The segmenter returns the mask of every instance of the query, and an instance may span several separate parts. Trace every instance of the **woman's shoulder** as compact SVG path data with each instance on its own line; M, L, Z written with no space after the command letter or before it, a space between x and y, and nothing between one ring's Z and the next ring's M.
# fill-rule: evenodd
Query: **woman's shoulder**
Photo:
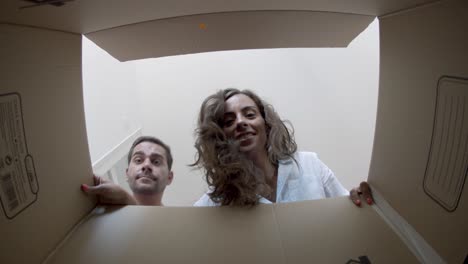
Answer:
M296 163L299 164L312 162L313 163L319 161L319 159L317 153L313 152L303 151L298 151L294 153L292 157L287 159L281 160L279 162L280 164L285 165Z
M313 152L305 151L297 151L294 155L295 158L298 159L318 159L318 157L317 153Z
M211 200L211 199L207 191L207 193L203 194L203 196L196 202L195 202L193 206L199 206L197 207L204 206L217 206L219 205Z

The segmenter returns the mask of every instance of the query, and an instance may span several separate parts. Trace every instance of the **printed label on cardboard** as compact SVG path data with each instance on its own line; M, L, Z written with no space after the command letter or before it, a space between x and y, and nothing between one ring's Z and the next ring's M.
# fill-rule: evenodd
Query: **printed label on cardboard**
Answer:
M450 77L444 76L439 80L437 94L436 108L433 133L428 163L424 179L424 189L427 194L444 208L451 212L456 210L462 194L467 176L468 162L467 156L468 148L468 80L460 78Z
M20 94L15 93L10 94L0 95L0 198L3 211L7 218L12 219L30 205L36 201L39 187L36 175L32 156L28 154L25 131L24 130L21 100Z

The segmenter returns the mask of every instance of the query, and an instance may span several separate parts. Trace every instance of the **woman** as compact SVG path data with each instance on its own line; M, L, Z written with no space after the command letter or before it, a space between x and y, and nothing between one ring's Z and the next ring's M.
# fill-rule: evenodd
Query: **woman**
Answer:
M198 152L197 159L193 166L197 166L204 170L210 190L196 202L195 206L231 205L236 206L255 205L259 203L284 202L318 199L329 197L344 196L350 194L338 181L331 170L320 161L315 153L307 152L297 152L297 147L292 132L280 118L271 105L267 104L251 91L230 88L220 91L210 96L203 102L198 120L197 137L195 146ZM360 206L359 194L362 194L368 203L372 205L372 199L369 187L364 181L360 187L352 189L350 197L356 205Z

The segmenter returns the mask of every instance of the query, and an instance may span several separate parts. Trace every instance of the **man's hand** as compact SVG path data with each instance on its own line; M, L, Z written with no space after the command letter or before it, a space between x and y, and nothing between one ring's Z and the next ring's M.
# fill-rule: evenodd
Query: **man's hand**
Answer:
M371 190L369 185L367 182L363 181L364 182L361 182L360 186L356 188L353 188L350 192L350 198L355 205L359 207L361 206L361 199L360 195L367 203L367 204L372 205L373 203L373 198Z
M96 195L98 198L98 202L104 204L128 205L133 204L133 205L137 204L133 196L127 192L120 186L98 176L93 175L94 182L95 186L91 186L84 184L81 185L81 190L87 194Z

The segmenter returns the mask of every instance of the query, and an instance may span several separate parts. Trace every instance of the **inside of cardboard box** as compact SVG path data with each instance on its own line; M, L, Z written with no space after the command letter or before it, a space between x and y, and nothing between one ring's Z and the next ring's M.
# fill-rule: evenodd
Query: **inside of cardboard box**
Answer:
M387 17L380 18L381 42L381 60L378 115L369 180L382 194L385 198L424 238L449 263L459 263L467 254L462 247L468 243L467 237L459 234L467 234L468 198L465 185L464 191L457 190L453 182L451 191L457 202L439 190L449 189L449 181L461 183L466 176L468 161L463 151L456 153L459 148L466 149L467 138L464 126L468 123L467 109L458 109L457 105L443 102L461 100L466 104L467 97L459 97L460 92L468 88L464 83L468 77L467 58L468 37L464 32L468 23L466 15L468 8L466 1L442 1L436 4ZM464 160L465 175L456 173L455 167L459 166L455 157ZM444 141L442 151L438 146L441 134L439 124L443 120ZM447 110L441 119L441 111L436 109L444 104ZM437 176L434 175L434 163L437 159ZM446 207L436 199L445 200ZM438 180L429 182L424 177ZM455 119L456 113L458 121L449 121ZM436 192L439 198L433 197Z
M346 0L318 0L314 1L300 0L294 0L286 2L281 0L272 0L267 3L260 1L238 1L227 3L214 0L207 0L196 4L189 0L180 0L167 2L159 1L141 1L137 4L130 4L124 0L113 1L111 7L107 1L68 1L65 5L58 7L51 5L43 5L32 8L20 9L29 4L23 1L1 1L0 6L0 17L2 22L20 25L31 25L42 28L81 34L86 34L116 27L154 20L202 14L222 13L246 11L269 11L273 10L296 11L318 11L326 13L357 14L355 15L380 16L432 2L435 0L367 0L350 3Z
M441 1L439 3L394 14L381 18L381 57L378 117L370 177L371 182L400 214L411 223L448 263L460 263L466 257L467 209L466 186L460 195L456 210L449 212L425 193L423 184L433 130L437 84L442 75L465 80L468 76L466 58L467 36L465 32L467 21L467 4L463 1ZM81 65L79 57L81 43L78 35L35 28L2 26L2 57L2 70L6 77L0 80L3 93L20 91L24 105L25 127L28 137L28 147L33 156L39 183L39 196L36 202L12 221L5 218L0 219L0 231L9 238L8 243L2 243L1 262L38 262L49 255L76 223L85 216L93 204L75 188L91 174L81 101ZM73 261L81 262L80 251L92 250L84 244L71 242L73 246L69 249L78 255ZM34 25L42 16L32 16L33 19L5 20L10 23ZM45 19L36 26L57 29L50 20ZM141 214L164 210L134 207ZM392 11L406 8L418 1L407 1ZM98 242L102 237L80 233L78 237L89 235ZM332 242L331 246L347 248L346 244ZM76 140L71 142L62 136L73 135ZM102 222L94 225L90 224L93 228L103 227ZM65 162L56 162L64 157L71 157ZM321 202L339 205L334 200ZM73 32L81 32L76 23ZM384 13L368 13L368 15L381 15ZM115 223L122 223L117 215ZM109 257L114 251L108 248ZM311 210L321 209L313 205ZM50 141L58 142L51 147ZM45 102L38 107L37 102ZM308 238L313 240L313 234ZM297 240L290 243L302 242Z
M101 208L79 227L60 249L47 263L128 263L136 261L140 263L153 263L157 261L167 263L270 263L355 263L361 259L367 260L371 263L417 263L417 259L375 212L371 207L358 208L350 205L347 197L340 198L273 205L260 205L254 208L209 207L198 208L156 207L129 206L121 208L109 207Z

